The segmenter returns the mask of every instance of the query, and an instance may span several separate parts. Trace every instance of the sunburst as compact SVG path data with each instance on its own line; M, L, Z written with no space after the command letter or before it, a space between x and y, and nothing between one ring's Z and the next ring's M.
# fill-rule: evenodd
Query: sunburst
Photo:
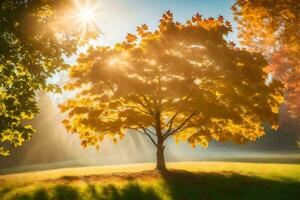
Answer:
M80 30L82 36L84 37L90 33L94 33L100 30L99 27L99 23L100 7L97 1L93 0L73 0L71 6L67 8L66 7L64 13L62 16L59 21L60 25L63 25L69 27L68 29L73 29Z

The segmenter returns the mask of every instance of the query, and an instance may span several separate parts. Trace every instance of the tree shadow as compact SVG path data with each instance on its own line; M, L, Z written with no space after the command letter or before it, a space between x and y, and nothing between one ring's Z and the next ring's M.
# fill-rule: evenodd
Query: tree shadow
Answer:
M18 194L18 193L10 199L13 200L49 200L49 198L48 194L46 190L42 188L40 188L36 190L31 194L29 193L24 193ZM0 198L1 200L1 195Z
M78 188L73 187L66 185L58 185L54 187L53 195L53 199L58 200L79 200L79 193Z
M0 196L4 196L7 192L8 193L13 190L13 188L8 186L3 186L5 187L0 188Z
M117 187L111 184L105 186L92 184L88 184L87 189L82 193L79 192L79 188L66 185L59 185L55 186L49 190L42 188L37 189L31 192L26 192L17 194L10 199L13 200L77 200L81 199L96 200L160 200L160 197L156 193L154 189L150 187L146 187L142 186L135 182L130 182L121 187ZM50 196L48 192L52 193Z
M165 173L161 173L154 171L147 171L136 173L132 173L125 175L118 175L114 177L118 181L122 181L122 184L108 184L95 183L96 176L89 178L83 179L88 186L82 189L79 187L70 185L67 183L56 185L47 189L43 188L37 188L32 191L25 191L14 196L11 200L79 200L83 199L88 200L160 200L165 197L169 197L170 200L224 200L251 200L255 199L274 200L300 200L300 180L285 179L277 180L264 179L259 177L242 175L227 171L211 173L198 172L196 173L180 170L172 170ZM154 186L144 184L143 180L153 180ZM131 179L138 179L142 181L141 183ZM134 177L129 180L128 177Z
M282 199L296 200L300 200L300 179L298 182L294 180L272 180L260 178L259 177L242 175L231 172L209 173L196 173L180 170L172 170L162 174L165 184L166 191L169 191L170 199L175 200L204 200L212 199L216 200L220 199L224 199L228 200L233 199L243 199L250 200L257 199L284 200Z
M34 191L29 191L25 192L17 193L9 199L12 200L79 200L79 194L78 189L70 186L64 185L58 185L53 187L53 189L48 191L44 188L39 188L32 190ZM49 192L51 191L52 193L52 198L50 198ZM1 196L0 198L1 200Z
M41 188L37 189L33 194L33 198L31 199L36 200L49 200L49 197L47 192L44 188Z
M136 200L134 199L141 200L160 200L160 197L158 196L153 188L147 188L141 187L138 183L134 182L130 182L121 188L117 188L116 186L111 184L106 186L102 187L102 190L98 192L95 185L88 185L88 193L91 194L92 199L99 200Z

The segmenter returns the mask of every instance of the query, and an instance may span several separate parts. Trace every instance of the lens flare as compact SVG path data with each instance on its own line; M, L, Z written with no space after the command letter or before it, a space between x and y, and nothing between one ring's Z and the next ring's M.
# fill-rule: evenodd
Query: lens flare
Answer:
M94 14L95 16L94 10L88 7L80 9L79 16L80 20L85 23L88 23L94 20Z
M59 22L62 26L62 24L70 29L74 29L78 30L79 28L79 33L80 31L82 37L85 37L91 35L89 34L98 33L100 30L100 26L99 22L100 16L100 8L99 1L87 0L73 0L71 4L71 5L64 9L64 13L63 14L60 18Z

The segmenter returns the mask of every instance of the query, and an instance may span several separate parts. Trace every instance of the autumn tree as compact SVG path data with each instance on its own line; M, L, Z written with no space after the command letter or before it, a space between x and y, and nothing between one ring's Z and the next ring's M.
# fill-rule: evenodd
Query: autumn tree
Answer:
M236 0L236 2L232 8L238 25L240 43L250 50L262 53L270 63L268 70L273 76L275 78L283 82L286 88L285 95L287 103L287 109L292 117L300 117L300 43L300 4L299 0L262 0L258 1Z
M144 135L151 140L157 151L157 161L156 168L162 171L166 170L164 155L165 141L172 137L177 141L186 141L194 147L198 145L207 146L212 139L221 142L229 140L242 144L254 140L264 135L263 124L267 123L276 129L278 118L278 107L282 98L282 85L275 80L267 80L267 74L264 70L267 66L266 60L259 54L236 48L225 39L232 26L220 16L217 20L213 18L203 19L198 13L185 23L174 22L172 13L168 11L162 15L158 29L150 32L147 25L137 26L137 35L128 34L124 42L117 44L113 47L105 47L101 46L89 49L86 54L81 54L77 61L77 65L69 69L70 81L64 88L78 94L61 105L60 109L68 114L63 123L68 131L79 135L82 146L94 145L99 149L99 143L106 138L110 138L116 142L130 132Z
M69 56L76 51L78 44L83 44L87 39L94 36L90 34L83 36L81 33L80 26L71 26L70 20L63 20L72 8L72 1L64 0L19 0L15 1L9 0L1 0L0 3L0 145L0 155L7 155L10 153L4 147L10 144L16 147L23 144L25 140L29 140L34 130L30 125L25 125L24 120L32 119L38 112L35 95L36 91L41 90L52 90L56 87L48 83L47 79L60 70L65 69L67 65L65 64L62 56Z

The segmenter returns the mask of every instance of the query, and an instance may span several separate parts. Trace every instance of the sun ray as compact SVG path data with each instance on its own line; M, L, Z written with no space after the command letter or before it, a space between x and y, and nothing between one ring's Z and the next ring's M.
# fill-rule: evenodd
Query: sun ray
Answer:
M66 31L66 32L71 31L78 31L79 35L81 39L88 38L94 38L95 34L97 35L100 31L100 25L99 21L101 13L101 8L98 1L92 0L73 0L70 4L64 5L61 7L60 11L57 15L56 19L50 25L54 27L58 33ZM56 34L59 36L63 37L63 34Z
M75 7L71 16L71 18L73 18L74 25L77 26L75 25L79 26L82 31L82 34L86 34L90 31L92 31L98 28L99 28L97 21L98 18L100 13L100 8L98 4L95 3L97 2L90 0L89 1L87 0L83 1L75 0Z

